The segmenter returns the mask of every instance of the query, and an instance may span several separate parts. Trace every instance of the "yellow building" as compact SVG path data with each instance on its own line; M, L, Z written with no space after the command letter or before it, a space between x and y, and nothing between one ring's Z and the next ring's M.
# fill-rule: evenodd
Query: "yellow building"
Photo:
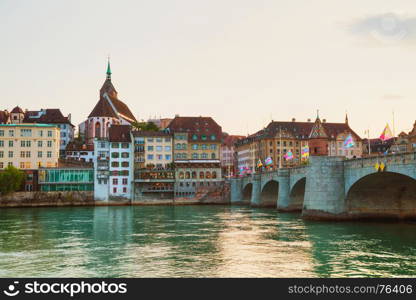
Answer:
M57 167L59 158L60 136L60 130L57 126L42 124L0 124L0 169L3 169L10 165L20 169L37 169L40 167Z

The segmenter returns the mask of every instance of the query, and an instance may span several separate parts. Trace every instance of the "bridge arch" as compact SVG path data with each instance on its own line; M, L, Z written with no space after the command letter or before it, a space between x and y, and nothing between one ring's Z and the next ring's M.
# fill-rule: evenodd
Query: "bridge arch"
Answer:
M304 200L306 181L306 177L302 177L295 183L294 184L291 189L289 195L289 202L287 208L284 210L293 211L302 211L303 204Z
M399 219L412 218L416 218L416 180L409 176L400 173L392 172L379 172L369 174L361 178L351 185L346 194L345 204L348 212L352 217L369 218L377 217L378 218L394 218Z
M271 180L267 182L262 186L262 187L260 195L260 199L259 206L266 207L272 207L276 208L277 206L278 197L279 193L279 182L275 180Z
M244 187L242 191L242 202L245 203L249 204L251 200L252 197L253 185L252 183L247 183Z

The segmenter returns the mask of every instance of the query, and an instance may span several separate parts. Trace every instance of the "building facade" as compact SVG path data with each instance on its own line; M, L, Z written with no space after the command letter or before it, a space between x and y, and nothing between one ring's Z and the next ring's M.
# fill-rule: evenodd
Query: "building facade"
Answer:
M41 168L38 172L38 178L39 190L44 192L55 191L94 191L94 170L91 168L50 168L52 169L45 168Z
M173 153L175 168L175 197L194 197L200 188L214 186L218 185L222 183L222 176L220 158L220 151L222 139L222 129L211 117L182 117L176 116L169 125L168 129L173 135Z
M0 169L3 169L10 165L23 170L32 169L37 169L43 167L57 167L59 158L60 140L60 130L57 126L42 124L0 124Z
M175 179L175 172L173 166L173 151L172 147L173 139L172 135L165 131L133 131L134 143L135 150L134 155L134 189L135 193L134 197L136 200L157 199L172 199Z
M237 167L240 173L244 170L247 170L243 173L252 173L264 169L266 158L271 163L266 167L269 169L274 169L282 167L293 167L301 164L305 162L302 158L302 149L307 148L310 155L341 156L345 156L346 158L361 157L363 144L361 139L349 126L347 117L344 123L328 123L325 119L321 120L318 115L315 121L299 122L294 119L290 122L272 121L268 126L256 133L238 141L236 144L237 162ZM354 142L352 147L344 148L344 142L350 134ZM262 162L262 167L258 168L258 161Z
M114 125L109 128L108 138L96 138L94 142L94 170L95 174L94 179L94 196L96 200L108 201L111 200L131 200L133 191L134 149L133 139L131 133L131 127L127 125Z

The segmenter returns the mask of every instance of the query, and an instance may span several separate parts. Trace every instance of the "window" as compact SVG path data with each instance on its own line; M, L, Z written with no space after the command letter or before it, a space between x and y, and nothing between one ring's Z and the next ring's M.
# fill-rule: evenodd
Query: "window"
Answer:
M148 146L147 149L149 151L153 151L154 149L154 147L152 146Z
M121 166L125 168L129 167L129 162L121 162Z
M112 162L111 163L111 167L115 168L119 167L119 162L115 161L114 161Z
M198 137L195 133L193 136L192 134L192 139L195 140L197 140Z
M192 155L192 159L198 159L199 157L198 153L193 153Z
M117 152L112 152L111 155L112 158L119 158L119 153Z
M162 146L156 146L156 151L160 152L164 149L163 148Z
M52 147L52 141L47 141L47 147Z
M9 130L9 137L13 137L14 135L14 130Z
M154 158L154 156L152 154L148 154L147 157L148 160L153 160Z
M26 169L30 169L31 167L31 163L29 162L25 162L25 167Z
M9 141L9 147L13 147L13 141Z
M162 141L162 138L156 138L156 142L159 143L163 142Z
M52 137L53 135L52 136L52 131L48 131L47 135L48 137Z
M129 148L129 144L127 143L122 143L121 146L121 148L125 148L123 149Z
M192 173L192 179L196 179L197 178L197 174L194 170Z
M202 135L201 138L203 140L207 140L207 136L206 135Z
M202 159L207 159L208 158L208 154L206 153L202 153L201 156Z
M202 179L204 179L204 173L202 170L199 174L199 178Z
M149 142L153 142L155 140L152 138L148 138L147 141Z
M165 146L165 150L166 152L170 152L171 150L171 146Z
M0 130L0 136L3 137L4 135L4 130Z
M213 171L212 173L212 177L213 179L217 178L217 174L216 171Z
M182 145L182 150L186 150L187 148L186 144L184 142Z
M208 170L206 173L206 179L210 179L211 178L211 174Z
M8 156L9 158L13 158L13 151L8 151Z
M47 151L47 158L51 158L52 156L52 152L51 151Z
M215 153L212 153L211 155L211 159L215 159L216 157Z
M192 150L198 150L198 144L192 144Z
M129 158L129 153L127 152L122 152L121 155L122 158Z
M165 142L170 142L171 140L171 138L167 137L166 139L165 137Z
M0 147L4 147L4 141L0 140Z
M25 167L25 163L24 162L20 162L19 167L20 169L24 169Z
M127 188L125 187L123 187L123 193L127 193Z
M157 156L157 160L163 160L163 155L158 154Z
M113 178L112 181L113 185L118 185L118 179L117 178Z
M4 152L2 151L0 151L0 158L3 158L4 156Z
M41 130L38 131L38 136L41 137L43 136L43 131Z
M30 151L26 151L26 157L29 158L31 157L31 152Z
M188 179L190 179L190 175L191 176L189 171L188 170L185 174L185 178Z
M3 169L4 167L4 163L2 162L0 162L0 169Z
M25 151L21 151L20 153L20 157L23 158L25 158Z
M206 144L202 144L202 147L201 145L202 150L206 150L207 149L207 145Z
M111 148L119 148L119 143L112 143L111 146Z
M38 147L42 147L42 141L38 141Z
M117 193L117 188L115 186L113 189L113 193Z
M21 129L20 132L21 133L20 136L23 137L31 137L32 135L32 130L30 129Z
M216 135L211 135L211 140L216 140Z
M38 151L38 158L42 158L42 151Z
M216 150L217 146L216 144L211 144L210 147L211 150Z
M128 179L127 178L123 178L122 181L122 182L123 185L127 185L128 181Z
M171 160L171 155L165 155L165 159L167 160Z
M179 174L179 178L182 179L184 178L184 172L180 172Z

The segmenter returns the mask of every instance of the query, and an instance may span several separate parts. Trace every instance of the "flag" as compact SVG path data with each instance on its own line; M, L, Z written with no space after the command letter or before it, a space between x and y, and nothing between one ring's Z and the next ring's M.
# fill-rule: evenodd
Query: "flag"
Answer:
M308 146L304 146L301 151L301 155L302 159L308 159L309 155L309 150Z
M265 160L265 165L267 166L273 164L272 158L271 157L267 157Z
M351 135L350 133L345 140L344 143L344 148L350 148L354 146L355 144Z
M380 138L383 142L384 141L391 139L393 136L389 126L388 123L387 123L385 128L380 136Z
M260 159L259 158L257 165L258 168L262 167L263 165Z
M286 160L290 160L294 158L293 155L293 153L289 150L284 156L284 157Z

